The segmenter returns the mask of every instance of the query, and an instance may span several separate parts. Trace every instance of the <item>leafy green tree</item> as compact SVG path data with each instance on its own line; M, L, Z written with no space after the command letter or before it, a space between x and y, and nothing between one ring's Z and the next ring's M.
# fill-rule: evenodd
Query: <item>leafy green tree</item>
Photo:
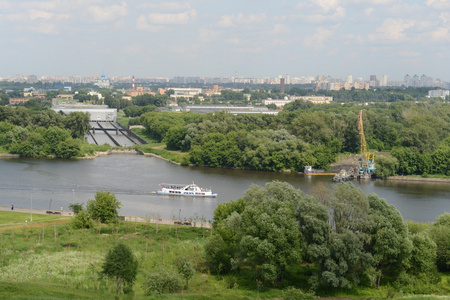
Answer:
M404 223L401 215L393 205L389 205L386 200L379 198L376 194L371 194L368 198L370 206L370 213L371 219L374 225L370 227L370 241L367 248L373 257L372 267L373 265L377 278L376 285L378 289L381 283L381 279L385 276L390 276L390 278L395 280L397 276L408 269L412 248L412 243L408 236L407 225Z
M429 232L431 237L436 244L436 263L439 271L450 271L450 213L445 213L436 218L436 220L429 228Z
M290 265L301 261L301 236L296 216L299 203L305 196L301 191L297 190L288 183L278 182L270 182L263 188L253 185L246 191L244 199L247 203L245 210L241 213L241 219L239 229L240 243L239 241L240 252L237 258L254 270L257 279L274 284L278 282L282 282L287 268Z
M86 211L82 209L83 210L78 211L72 219L71 221L73 229L88 229L93 227L94 226L94 222Z
M82 154L81 149L81 144L80 140L69 137L69 138L64 141L59 142L55 150L55 153L57 157L64 158L72 158L80 156Z
M132 292L132 287L136 278L138 269L138 262L131 250L128 246L122 243L117 243L113 248L109 250L102 267L102 274L115 279L116 283L116 293L123 291L127 293Z
M181 275L186 281L185 288L186 286L187 289L189 280L192 278L195 273L195 270L192 261L189 257L185 256L180 256L176 259L175 264L176 266L178 271Z
M57 127L58 126L52 126L48 128L44 134L44 137L46 145L49 148L48 153L54 153L59 143L66 140L70 137L71 137L71 133L70 130Z
M187 130L185 126L179 126L175 127L171 127L166 133L163 142L165 142L168 150L181 150L183 151L188 150L184 145L184 140L187 133Z
M90 115L89 113L77 112L71 112L71 113L66 116L65 116L64 120L65 128L70 129L73 138L77 138L83 140L84 140L85 137L90 128L89 121L90 123Z
M81 203L72 203L69 205L69 209L73 211L75 215L79 213L80 211L84 210L83 208L83 204Z
M87 203L87 211L90 216L93 220L97 220L102 223L114 223L118 222L119 218L118 211L122 206L121 202L118 201L115 195L109 192L105 191L97 191L94 200L90 199Z
M183 283L181 278L175 272L170 269L161 267L148 274L143 287L145 291L145 295L150 296L160 296L165 293L175 293L181 291L183 288Z
M390 156L377 156L376 159L376 170L375 172L376 176L385 179L390 176L393 176L397 174L398 165L399 165L397 158Z
M415 275L417 275L420 273L435 274L437 273L436 260L436 244L429 236L427 232L422 232L415 234L411 235L411 239L413 246L412 248L410 268L411 272Z

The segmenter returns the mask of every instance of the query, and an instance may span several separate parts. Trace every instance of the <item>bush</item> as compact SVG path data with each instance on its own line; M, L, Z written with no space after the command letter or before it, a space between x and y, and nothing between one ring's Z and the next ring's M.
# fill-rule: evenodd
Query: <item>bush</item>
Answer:
M115 195L105 191L97 191L95 196L95 200L88 200L87 205L87 211L91 218L102 223L118 223L119 219L118 211L122 206L121 202L117 200Z
M147 278L144 284L145 295L149 296L153 295L157 296L166 293L173 293L181 291L183 288L183 284L182 280L179 275L172 271L164 268L160 268L154 272L150 273Z
M93 220L89 217L88 213L84 210L80 210L74 217L71 222L74 229L87 229L92 228L94 224Z
M191 259L187 256L184 255L177 258L175 264L177 268L179 273L186 281L185 287L187 288L189 280L192 278L195 272Z
M288 287L283 293L283 299L286 300L313 300L317 298L311 293L305 293L299 289L293 288L295 287Z

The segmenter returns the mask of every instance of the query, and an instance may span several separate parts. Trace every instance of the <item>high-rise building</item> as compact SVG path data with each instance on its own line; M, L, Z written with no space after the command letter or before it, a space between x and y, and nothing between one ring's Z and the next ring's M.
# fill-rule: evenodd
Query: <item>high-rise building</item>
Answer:
M388 84L388 76L386 75L381 75L379 83L379 86L387 86Z
M287 84L291 84L291 82L290 75L288 74L286 74L285 79L285 83Z
M347 75L347 79L346 82L349 83L353 83L353 76L351 75Z
M284 78L280 78L280 93L283 94L284 94L285 90L285 80Z

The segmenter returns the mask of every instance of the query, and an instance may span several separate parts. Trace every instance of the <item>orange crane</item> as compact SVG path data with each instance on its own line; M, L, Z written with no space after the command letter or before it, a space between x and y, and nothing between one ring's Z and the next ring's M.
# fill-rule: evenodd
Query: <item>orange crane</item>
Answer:
M359 114L358 125L358 130L361 137L361 155L359 159L360 170L359 171L358 177L361 178L368 178L372 177L372 176L375 171L375 164L374 160L375 154L372 152L367 152L367 146L364 133L363 124L363 110L360 110Z

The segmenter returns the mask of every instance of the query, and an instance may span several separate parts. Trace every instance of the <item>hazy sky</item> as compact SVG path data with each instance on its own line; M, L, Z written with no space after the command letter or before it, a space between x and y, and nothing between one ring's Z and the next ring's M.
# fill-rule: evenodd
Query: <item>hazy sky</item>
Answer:
M380 75L387 74L390 79L402 79L405 74L422 74L450 81L450 0L319 0L299 1L277 0L189 0L185 1L117 0L0 0L0 75L30 74L43 75L98 75L104 72L107 76L132 75L139 77L205 76L210 77L231 77L235 75L247 77L272 77L288 74L292 77L322 75L345 78L347 74L367 80L370 74Z

